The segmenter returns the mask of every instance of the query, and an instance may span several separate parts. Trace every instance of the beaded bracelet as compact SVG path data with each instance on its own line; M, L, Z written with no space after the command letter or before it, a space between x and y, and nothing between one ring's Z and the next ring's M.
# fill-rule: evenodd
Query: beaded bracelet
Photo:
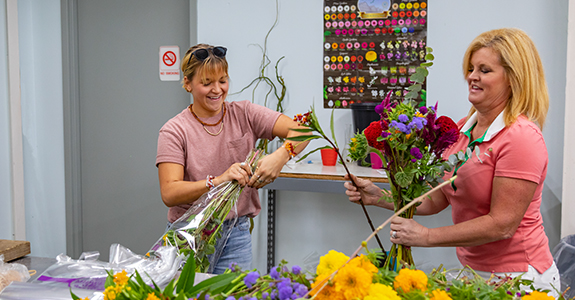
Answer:
M206 178L206 187L211 190L211 189L215 187L214 183L213 182L213 178L214 180L215 176L209 175Z
M291 159L296 156L295 150L293 144L290 142L288 142L284 144L284 147L287 151Z

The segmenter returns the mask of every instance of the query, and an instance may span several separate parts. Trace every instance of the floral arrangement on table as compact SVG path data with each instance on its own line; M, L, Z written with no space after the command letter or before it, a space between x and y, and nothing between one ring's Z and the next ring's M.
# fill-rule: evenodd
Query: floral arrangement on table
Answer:
M172 224L146 255L151 256L156 255L156 250L162 246L172 246L177 247L178 253L187 257L192 254L195 259L196 271L204 273L208 271L210 266L209 255L215 252L215 244L219 238L227 239L229 232L222 232L222 225L225 219L235 206L243 189L244 188L234 181L224 182L203 195L177 220ZM244 163L251 168L253 173L258 162L264 155L264 151L259 150L252 150L248 155Z

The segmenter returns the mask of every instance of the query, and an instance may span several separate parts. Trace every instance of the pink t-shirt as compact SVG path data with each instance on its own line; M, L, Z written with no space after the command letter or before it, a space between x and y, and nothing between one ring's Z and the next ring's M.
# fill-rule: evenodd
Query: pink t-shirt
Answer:
M544 231L540 207L542 196L542 190L547 171L548 155L545 143L540 129L532 122L521 116L509 128L503 125L503 112L489 128L484 142L477 144L480 150L479 158L475 154L457 170L458 177L455 181L456 192L451 185L442 189L452 207L453 222L457 224L489 213L490 209L493 179L496 176L522 179L534 182L538 184L532 200L517 230L511 238L471 247L457 247L456 252L461 263L477 270L489 272L523 272L528 270L528 265L532 265L541 274L551 266L553 261L548 244L548 239ZM459 139L444 155L445 159L452 154L465 149L471 140L463 133L474 121L467 122L463 119L457 123L462 132Z
M255 142L260 138L273 139L273 128L281 113L247 101L224 102L227 110L223 120L224 127L221 133L215 136L208 134L187 108L171 119L161 128L159 133L156 166L160 163L167 162L180 164L184 166L184 181L191 181L205 180L207 175L220 176L234 163L245 161L249 151L255 148ZM261 207L256 189L245 187L238 201L238 215L253 217L260 213ZM173 222L186 212L190 204L171 207L168 213L168 222ZM205 123L216 123L222 115L218 115L211 118L201 119ZM213 133L218 132L221 126L207 127Z

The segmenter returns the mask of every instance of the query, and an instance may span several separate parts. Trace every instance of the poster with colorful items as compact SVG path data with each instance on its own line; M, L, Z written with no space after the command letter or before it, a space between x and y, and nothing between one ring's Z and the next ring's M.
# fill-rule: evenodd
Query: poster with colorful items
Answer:
M392 100L401 98L410 84L409 77L425 59L427 34L427 1L393 0L366 0L342 1L324 0L324 108L350 108L351 103L372 102L381 102L389 90L393 91Z

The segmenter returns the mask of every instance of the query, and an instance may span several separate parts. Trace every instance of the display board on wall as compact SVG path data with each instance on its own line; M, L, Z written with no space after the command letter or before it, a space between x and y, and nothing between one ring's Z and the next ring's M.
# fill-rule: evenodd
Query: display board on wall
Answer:
M342 1L324 0L324 108L350 108L350 104L365 102L381 102L389 90L393 91L392 99L401 99L410 83L409 77L424 60L426 52L428 1L390 0L366 0Z

